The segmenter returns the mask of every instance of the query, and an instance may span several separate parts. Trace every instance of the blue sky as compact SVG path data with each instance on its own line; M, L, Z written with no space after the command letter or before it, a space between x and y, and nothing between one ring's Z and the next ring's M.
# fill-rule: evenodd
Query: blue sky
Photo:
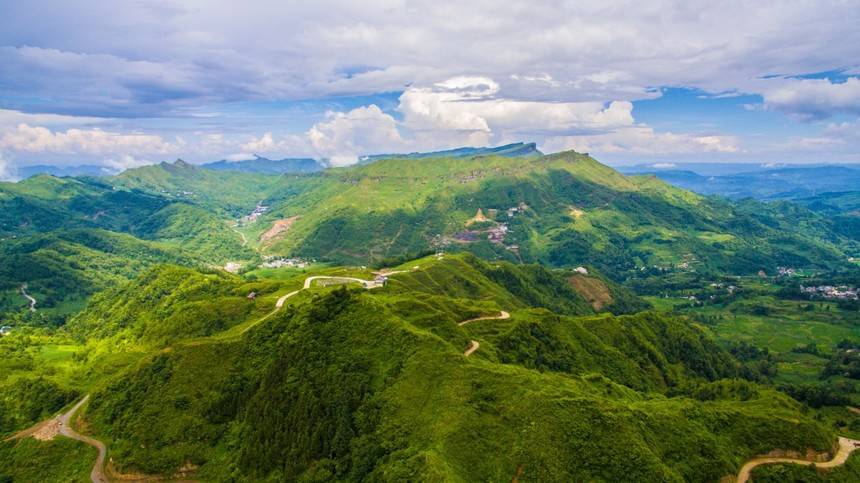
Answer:
M18 166L37 164L100 164L114 170L181 157L192 162L247 158L254 154L270 157L311 156L345 166L365 154L535 141L546 152L570 149L589 152L610 165L651 162L860 163L860 11L855 2L746 2L654 1L572 2L494 1L453 2L396 0L293 2L258 0L245 2L173 0L97 2L0 0L0 151L0 177L12 178Z

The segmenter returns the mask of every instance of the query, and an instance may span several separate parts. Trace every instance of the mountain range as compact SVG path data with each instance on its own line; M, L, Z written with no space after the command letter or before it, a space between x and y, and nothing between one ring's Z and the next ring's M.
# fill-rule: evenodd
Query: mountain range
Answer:
M16 183L0 183L0 315L10 334L0 338L0 435L10 436L90 396L73 426L109 447L110 463L101 469L115 479L138 477L221 481L491 480L588 481L713 481L733 477L746 459L777 449L814 453L831 451L838 435L850 430L846 406L860 399L852 384L850 352L828 363L821 350L851 350L859 321L851 302L797 299L797 283L785 273L808 272L809 283L850 285L860 278L860 224L856 223L856 198L843 194L774 201L705 196L669 184L653 175L624 175L581 152L540 153L532 143L375 157L351 167L323 168L311 160L255 160L198 167L180 160L98 177L37 175ZM25 479L88 478L92 463L66 444L19 439L0 443L0 474ZM757 346L761 331L733 333L724 329L730 318L799 331L808 322L834 347ZM819 380L819 358L830 367L841 390L796 381ZM803 371L777 383L778 371L793 371L801 362ZM785 352L798 356L781 367Z

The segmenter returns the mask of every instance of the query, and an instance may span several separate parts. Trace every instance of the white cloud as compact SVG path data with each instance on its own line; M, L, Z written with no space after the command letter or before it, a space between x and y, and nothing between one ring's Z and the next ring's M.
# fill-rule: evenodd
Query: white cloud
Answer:
M0 149L6 149L24 152L37 153L44 152L66 154L82 153L94 155L112 155L118 153L141 153L166 154L173 151L173 147L158 135L133 133L129 134L106 131L99 129L78 129L74 128L61 132L56 132L44 127L25 124L19 124L15 129L6 131L0 138Z
M239 147L247 152L257 153L274 151L278 146L273 139L271 132L268 132L258 139L253 139Z
M647 155L662 155L708 153L738 153L740 149L737 144L737 140L729 136L705 135L665 132L661 133L655 132L652 128L644 126L622 128L609 133L592 135L570 136L563 136L548 138L542 147L549 151L557 151L571 149L581 152L598 153L621 153Z
M22 124L45 126L54 126L59 125L63 126L76 125L85 125L101 123L107 121L103 118L81 116L73 116L53 114L36 114L26 113L14 110L4 109L0 109L0 129L4 128L15 127Z
M121 155L121 156L104 160L103 163L111 172L121 172L127 169L135 168L147 165L154 164L154 162L149 160L135 158L129 155Z
M57 109L106 110L127 115L162 113L199 102L271 99L311 99L329 96L398 91L409 85L430 85L440 79L479 74L497 80L513 100L583 101L632 100L654 97L653 86L688 86L712 92L757 92L758 79L777 73L796 74L836 70L855 60L860 39L860 13L854 2L829 2L825 7L815 0L763 2L743 2L730 9L720 2L656 0L645 5L635 0L536 3L530 0L454 2L431 0L397 1L269 2L256 8L188 2L167 2L167 8L153 8L151 2L116 2L101 6L97 16L83 0L72 0L48 5L14 2L4 5L4 23L16 26L5 38L0 55L5 75L16 81L3 84L0 94L51 97Z
M501 97L499 85L488 77L456 77L429 87L410 87L401 95L398 110L403 113L405 125L414 130L444 130L505 133L536 133L604 130L633 124L632 104L626 101L600 102L557 102L523 101Z
M390 115L385 113L377 105L370 105L357 108L347 112L328 112L326 120L315 124L307 133L307 137L316 152L330 159L331 164L335 166L343 166L356 163L360 155L368 153L401 150L405 146L394 118Z
M6 160L2 152L0 152L0 181L15 181L18 179L16 175L14 167Z
M803 119L818 119L825 118L838 113L860 114L860 79L849 77L843 82L833 82L827 79L784 79L772 80L767 84L774 83L773 88L765 85L763 97L765 107L787 113Z

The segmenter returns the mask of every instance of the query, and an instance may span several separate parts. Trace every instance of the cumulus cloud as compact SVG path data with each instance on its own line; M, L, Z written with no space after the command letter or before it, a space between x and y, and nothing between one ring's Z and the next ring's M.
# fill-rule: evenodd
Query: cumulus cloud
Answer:
M333 166L340 166L354 164L360 155L368 153L401 150L405 146L394 118L390 115L385 113L375 104L361 107L345 112L329 112L325 121L315 124L307 133L307 137L315 151L328 158Z
M113 158L105 159L103 163L108 170L116 173L122 171L147 165L154 164L154 162L149 160L136 158L130 155L123 155Z
M18 151L36 153L45 152L65 154L82 153L97 155L110 155L118 153L142 153L167 154L173 151L172 146L157 135L132 133L131 134L106 131L99 129L69 129L65 131L53 131L45 127L20 124L13 130L6 131L0 138L0 149L8 149Z
M500 86L488 77L456 77L429 87L409 87L400 97L399 111L403 113L405 124L414 130L446 130L484 132L534 133L584 131L592 131L629 125L633 123L632 104L626 101L600 102L555 102L523 101L500 97Z
M771 87L766 87L763 95L765 107L790 114L805 120L810 120L826 118L839 113L844 113L860 115L860 78L849 77L843 82L836 82L826 79L796 79L776 80L770 81L778 85Z
M365 106L346 112L329 112L325 120L315 125L305 134L314 151L339 166L355 163L360 155L403 150L435 150L467 145L480 146L536 137L543 140L545 150L554 151L566 149L604 153L670 154L699 153L732 153L738 151L736 139L727 136L674 133L658 133L648 126L634 124L631 103L625 101L599 102L570 102L522 101L506 98L501 86L491 78L480 76L458 76L427 86L411 86L401 94L397 110L404 116L401 122L374 105ZM248 152L281 144L269 133L243 146Z
M275 143L271 132L268 132L258 139L253 139L239 147L246 151L255 153L272 151L278 148L278 144Z

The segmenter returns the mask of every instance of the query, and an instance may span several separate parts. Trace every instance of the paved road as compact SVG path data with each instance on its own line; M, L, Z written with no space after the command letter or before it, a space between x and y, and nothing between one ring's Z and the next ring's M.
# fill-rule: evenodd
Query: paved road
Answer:
M745 483L749 480L751 472L757 466L769 464L796 464L809 466L814 464L816 468L832 468L844 464L852 452L856 450L860 447L860 441L842 437L839 437L839 450L832 460L825 462L813 462L805 460L791 458L771 457L767 457L753 458L743 465L737 477L737 483Z
M59 421L59 433L65 436L85 443L98 449L98 456L90 475L93 483L106 483L109 481L104 474L104 465L106 457L106 447L102 442L93 438L79 434L72 428L70 423L71 419L76 413L80 407L88 401L90 396L87 395L67 412L60 416Z

